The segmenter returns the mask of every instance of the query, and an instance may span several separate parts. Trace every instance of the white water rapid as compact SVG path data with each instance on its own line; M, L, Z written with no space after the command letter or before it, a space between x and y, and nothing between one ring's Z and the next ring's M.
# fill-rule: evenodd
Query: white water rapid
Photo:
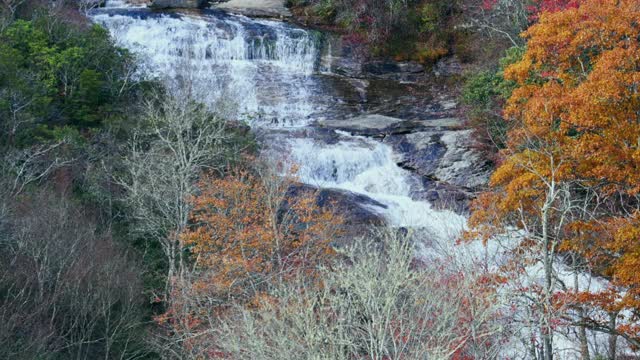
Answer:
M399 167L395 160L395 156L390 146L367 138L341 133L341 141L334 144L328 144L303 138L290 140L292 156L297 164L301 164L299 174L304 182L318 187L337 188L365 195L386 206L385 210L374 206L372 210L381 212L391 225L423 229L431 235L443 239L454 238L464 224L464 218L450 211L436 211L428 202L413 200L411 191L420 185L410 172Z
M340 189L367 196L385 206L368 205L394 226L419 228L438 238L449 239L456 236L464 226L465 218L450 211L435 210L428 202L416 200L415 191L421 187L420 183L411 173L397 166L397 157L390 146L371 139L338 132L336 141L327 142L320 137L298 135L315 119L326 118L335 104L330 89L320 85L318 66L319 62L318 35L280 22L252 19L215 12L207 12L198 15L158 14L142 10L123 9L96 11L92 19L109 29L120 46L127 48L137 54L142 63L141 76L162 78L171 88L189 86L198 99L212 106L230 101L235 116L266 131L277 128L280 145L299 166L302 181L315 186Z

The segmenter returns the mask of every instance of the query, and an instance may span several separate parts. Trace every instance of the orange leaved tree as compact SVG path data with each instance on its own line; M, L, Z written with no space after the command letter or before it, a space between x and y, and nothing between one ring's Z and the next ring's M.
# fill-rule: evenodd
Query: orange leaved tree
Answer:
M200 183L201 194L193 198L194 209L192 215L194 225L182 234L182 241L193 255L196 268L210 272L212 277L208 281L223 293L237 296L254 290L268 277L285 278L291 268L317 265L330 251L329 242L334 239L341 223L340 218L329 209L319 207L315 191L296 185L293 176L281 176L265 171L237 170L225 178L205 177Z
M553 355L553 334L558 323L578 326L583 337L586 328L611 334L609 353L615 354L617 337L622 336L632 345L640 346L640 330L636 325L640 319L640 227L638 211L640 203L640 3L636 0L586 0L576 7L541 15L539 22L524 33L528 43L523 59L505 70L505 77L519 84L505 108L505 115L512 124L502 162L492 177L489 190L476 201L471 223L479 233L487 237L512 229L520 231L518 254L527 254L527 262L540 264L542 269L537 301L543 358L551 359ZM608 286L588 289L577 282L572 285L558 271L562 266L603 276L608 280ZM583 338L582 357L589 358L589 350ZM558 265L559 255L568 260Z
M251 169L240 169L232 171L225 177L204 176L198 184L200 192L190 200L193 207L191 214L191 226L181 234L181 242L190 254L192 261L191 270L185 270L177 280L170 307L166 315L157 320L170 326L170 333L180 340L167 343L179 343L181 352L187 357L216 357L215 340L206 335L208 330L216 327L218 317L231 305L241 305L251 307L260 302L269 287L287 282L292 275L305 272L311 277L319 265L329 258L331 253L330 242L339 235L342 221L328 206L320 207L316 191L297 183L295 177L272 167L258 165Z

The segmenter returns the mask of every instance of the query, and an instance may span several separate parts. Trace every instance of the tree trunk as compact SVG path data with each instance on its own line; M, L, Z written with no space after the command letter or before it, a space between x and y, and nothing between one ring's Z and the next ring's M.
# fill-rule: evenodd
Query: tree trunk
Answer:
M586 327L584 325L580 325L578 331L578 335L580 343L580 347L581 359L584 360L590 360L590 355L587 337L586 331ZM580 310L580 314L581 320L583 317L583 310Z
M609 359L612 360L616 360L617 340L617 335L613 334L609 334L609 346L608 350L609 354ZM609 313L609 325L610 329L615 331L616 325L616 323L617 313L613 312L614 313Z
M580 352L582 360L590 360L590 355L587 336L586 327L583 323L578 328L578 337L580 345ZM576 254L572 254L572 264L574 279L574 289L575 293L579 293L580 289L578 277L579 271L579 261ZM585 313L584 308L580 305L578 315L582 323L585 319Z
M551 240L549 234L549 210L554 194L553 186L547 196L547 200L542 210L542 243L544 255L543 262L545 276L544 297L542 307L542 322L543 356L544 360L553 360L553 331L551 325L552 303L551 305L553 266L553 254L551 248Z

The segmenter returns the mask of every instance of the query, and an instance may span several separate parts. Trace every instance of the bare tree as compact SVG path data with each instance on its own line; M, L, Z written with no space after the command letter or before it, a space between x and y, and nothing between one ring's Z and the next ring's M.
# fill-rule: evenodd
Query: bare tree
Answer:
M221 317L210 324L210 332L204 335L213 341L210 351L236 359L350 359L357 358L380 359L448 359L460 354L482 359L494 358L497 353L502 328L497 321L497 309L489 292L478 292L472 274L462 274L456 271L447 271L446 264L417 267L414 262L414 248L410 241L393 230L386 230L369 239L361 239L338 252L344 257L330 267L320 269L319 282L315 283L302 275L291 282L275 284L259 305L250 308L239 306L228 315Z
M84 14L86 15L92 10L96 8L100 7L103 2L102 0L78 0L77 2L78 10Z
M9 143L13 142L19 131L35 122L34 118L28 110L34 103L36 101L35 96L26 96L23 92L13 88L4 88L0 90L0 98L6 102L7 106L7 115L2 122L2 129ZM33 77L33 74L28 74L24 77Z
M27 1L25 0L0 0L0 31L4 30L8 26L9 26L14 19L19 7Z
M586 261L568 248L561 249L563 242L576 229L569 225L584 221L590 221L598 217L606 200L601 198L593 185L567 175L568 160L552 143L547 143L525 127L522 133L525 151L508 149L512 154L508 158L513 165L512 172L528 179L527 186L537 195L520 199L508 213L500 215L499 229L505 232L491 239L511 258L503 263L502 270L509 281L509 294L519 310L515 320L521 327L523 342L527 342L531 358L550 360L560 355L562 350L554 345L554 339L563 335L558 329L577 326L580 355L586 360L590 357L586 331L588 330L586 306L572 299L573 295L588 291L593 275Z
M529 2L525 0L501 0L491 1L474 0L461 2L461 6L466 14L467 25L473 28L485 33L489 36L497 36L505 39L510 42L513 46L523 46L523 40L519 36L521 32L525 30L529 23L527 9Z
M114 244L109 235L99 233L91 219L83 215L85 211L59 195L54 195L46 190L41 190L21 199L3 198L7 210L3 219L5 226L0 243L0 285L4 290L0 298L0 353L5 358L39 358L46 355L56 354L80 359L113 358L134 359L146 350L140 347L142 325L140 303L141 285L136 267L125 253Z
M305 272L312 278L316 266L329 260L330 244L341 232L343 221L333 210L320 204L316 191L296 183L288 164L267 159L258 159L239 169L230 170L223 178L204 176L199 183L200 193L192 199L194 206L190 228L182 234L182 244L189 248L190 258L189 265L175 282L166 314L157 319L163 330L158 333L158 351L168 357L180 357L193 358L206 357L210 349L217 345L208 335L217 318L231 306L251 303L273 284L282 284L299 272Z
M68 166L75 162L75 159L64 154L64 149L68 142L64 139L54 142L35 145L24 149L10 149L5 155L0 164L0 166L6 174L11 174L12 178L9 188L13 196L16 196L23 192L29 185L37 184L61 168Z
M188 198L196 193L196 182L203 171L220 171L226 167L225 157L228 153L227 143L230 137L224 120L211 113L203 106L189 100L184 100L168 95L162 97L158 95L146 102L142 121L143 125L134 131L124 157L124 167L122 175L117 176L115 181L126 190L125 200L135 224L135 231L151 237L161 245L168 265L167 290L170 282L182 267L182 249L178 236L187 225L191 208Z

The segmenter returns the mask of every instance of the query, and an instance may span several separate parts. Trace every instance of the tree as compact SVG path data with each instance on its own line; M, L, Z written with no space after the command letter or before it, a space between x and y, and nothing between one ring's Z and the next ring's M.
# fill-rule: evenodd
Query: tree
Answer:
M1 200L0 241L0 353L3 358L21 358L134 359L146 353L142 338L143 312L140 297L142 289L137 265L112 239L110 234L98 231L96 223L87 214L88 210L78 206L64 196L56 195L49 189L40 189L14 197L10 192L3 192Z
M534 21L538 20L541 13L551 13L560 11L571 8L577 8L582 0L534 0L528 9L529 13L530 13L529 18Z
M168 328L167 334L173 334L170 345L179 345L179 351L194 358L205 356L217 346L216 341L209 336L211 326L216 326L218 317L232 304L249 306L256 301L270 284L285 283L296 273L312 278L316 266L327 261L332 251L329 243L337 238L342 221L331 209L319 206L315 191L299 187L292 176L282 172L282 168L260 165L256 168L233 171L224 177L204 176L199 183L199 193L190 200L192 206L191 223L180 236L182 246L189 251L191 259L189 269L176 279L168 312L157 320Z
M506 101L510 97L515 85L514 81L509 81L504 78L504 68L520 60L524 51L523 47L512 47L506 51L505 56L499 60L499 66L495 69L491 69L476 73L466 80L461 95L463 104L469 108L467 112L467 125L473 129L477 144L487 158L496 161L498 151L505 147L508 124L503 117L502 109Z
M202 105L189 100L182 100L170 95L157 95L147 101L140 128L134 130L126 149L122 172L116 175L115 181L126 191L123 201L130 210L129 214L135 225L134 230L138 235L147 237L159 243L165 256L167 271L165 291L169 291L169 286L183 266L183 246L179 239L180 234L186 229L193 206L188 197L196 194L198 178L206 171L213 172L221 172L244 150L246 144L234 141L239 138L234 134L226 121L212 113Z
M519 36L530 24L538 20L542 13L550 13L564 10L570 8L577 8L581 0L473 0L471 1L466 1L461 4L463 10L466 14L466 18L470 25L491 36L495 35L507 40L512 46L519 47L523 45L522 39Z
M134 102L142 91L143 82L131 80L135 67L131 54L125 50L115 47L106 29L96 25L76 24L66 19L61 20L59 14L52 14L45 11L40 15L28 20L20 19L14 21L0 32L0 130L2 134L2 145L21 146L31 145L41 140L54 138L59 129L72 130L79 132L98 128L103 124L124 116L126 107Z
M488 359L497 357L503 329L497 322L498 315L493 291L481 286L471 272L461 272L446 262L435 262L421 266L414 261L414 249L411 239L391 229L374 230L369 236L354 240L352 244L337 251L341 254L332 264L319 270L320 284L313 283L304 273L299 273L288 283L270 283L267 293L255 307L234 306L211 331L218 344L217 353L226 358L241 359L267 358L272 359L471 359Z
M491 178L491 190L476 202L472 223L488 237L511 228L524 230L523 246L518 250L542 254L545 270L544 295L545 313L560 306L564 309L589 307L600 310L596 314L609 314L605 320L597 315L576 319L562 312L554 314L573 324L623 337L629 342L637 345L640 333L633 323L638 321L639 282L635 275L640 247L636 236L636 214L639 204L639 116L640 50L638 46L640 6L637 1L606 2L590 0L554 13L543 11L538 23L524 33L528 47L522 59L505 70L505 78L516 82L517 86L507 104L505 114L511 124L506 148L502 153L504 160ZM561 280L551 266L559 254L576 254L589 270L607 278L611 284L608 289L594 292L583 289L562 289ZM545 359L553 356L550 317L541 324L545 329ZM558 291L571 294L569 304L553 304L553 298ZM620 312L624 310L633 315L623 321Z
M451 38L453 33L450 29L450 24L457 9L457 2L437 0L293 0L290 3L295 13L308 18L310 13L313 20L337 27L349 33L342 38L348 43L357 56L366 57L378 55L392 56L399 60L410 60L433 63L448 53Z
M216 277L210 281L225 291L238 296L237 289L254 288L266 276L276 276L284 278L291 267L304 267L317 265L329 251L329 242L335 239L342 221L332 210L318 206L315 192L310 189L293 189L295 179L290 175L281 176L272 169L264 167L255 174L245 170L238 170L223 179L207 177L200 181L200 194L193 199L193 220L196 225L183 233L181 239L195 257L195 266L209 270ZM241 279L247 279L249 283L242 283Z
M523 45L521 40L518 35L528 26L527 0L474 0L472 1L466 1L461 4L466 19L470 26L475 28L491 37L496 36L509 42L511 46L519 47Z
M2 0L0 3L0 31L4 30L9 24L15 19L16 13L21 6L27 1L25 0Z

